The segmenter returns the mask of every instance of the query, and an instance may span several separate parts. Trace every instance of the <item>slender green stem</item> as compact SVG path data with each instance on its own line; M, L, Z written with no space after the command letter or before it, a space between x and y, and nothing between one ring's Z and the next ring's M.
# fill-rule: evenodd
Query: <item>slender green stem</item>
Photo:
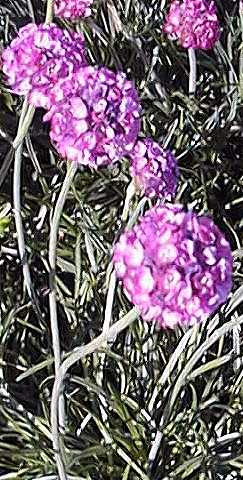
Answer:
M67 480L65 469L60 453L61 446L60 443L58 423L58 405L60 394L65 376L68 371L77 361L99 349L109 340L114 340L118 334L138 318L139 314L136 308L133 308L128 314L111 326L107 332L100 335L88 344L78 348L65 359L61 365L57 375L56 376L52 392L51 409L51 424L52 438L59 478L62 480Z
M21 213L21 201L20 192L21 184L20 180L22 161L22 143L27 133L32 122L35 110L33 106L28 104L27 98L25 97L19 121L18 129L15 140L13 142L13 147L15 151L14 173L13 190L13 197L15 221L16 225L18 247L21 260L23 267L23 274L27 290L37 314L41 315L37 299L35 295L31 279L30 271L26 257L26 250L24 236L24 231ZM53 0L47 0L46 23L51 22L53 17Z
M50 271L49 280L50 292L49 296L50 318L54 358L55 366L55 376L57 376L59 371L61 360L61 354L59 333L57 317L56 283L55 279L56 269L56 255L58 232L60 220L65 202L71 185L77 169L77 164L70 162L67 166L67 173L57 200L53 216L51 220L49 246L49 259ZM64 427L65 421L64 402L62 397L60 403L59 419L60 425Z
M105 317L103 327L103 333L107 333L109 329L109 327L111 323L112 317L112 312L114 299L116 284L116 275L115 271L112 271L109 278L108 292L107 295L105 311Z
M130 230L136 222L138 218L142 212L146 203L148 200L148 198L146 197L142 197L135 209L131 214L130 218L127 223L126 230Z
M32 21L33 22L35 22L35 16L33 6L31 0L27 0L28 10L29 8L29 14Z
M29 105L25 98L20 118L17 134L13 144L15 151L14 176L13 189L15 219L19 252L23 267L23 273L28 293L33 303L37 309L37 313L41 313L38 309L38 305L32 284L30 272L26 256L26 250L24 236L24 231L21 213L21 202L20 193L21 185L20 181L22 161L22 155L23 141L28 131L34 115L35 110L33 106ZM49 259L51 271L50 275L51 287L49 302L50 306L51 326L53 342L53 347L55 363L55 375L57 375L60 364L60 348L59 335L57 321L55 282L55 269L56 255L57 233L62 210L70 185L76 170L73 167L68 169L66 180L63 185L56 207L52 221L50 240L50 248ZM53 18L54 0L47 0L47 6L45 23L51 23ZM56 453L56 460L61 480L66 480L65 472L62 459L60 452ZM64 401L60 399L60 405L57 404L57 419L64 424Z
M26 109L25 102L27 102L27 100L25 99L22 112L21 111L21 115L19 123L19 128L16 137L13 142L13 148L17 150L18 147L23 141L27 133L32 122L35 110L35 108L31 105L27 104L27 108Z
M112 322L112 314L115 292L117 279L116 276L116 272L112 269L109 276L108 289L106 301L104 320L102 332L103 334L107 335L110 326ZM98 385L102 388L104 368L106 356L106 352L100 354L99 359L99 363L100 367L97 373L96 381ZM108 421L108 416L104 407L107 407L107 401L102 393L98 395L100 402L100 407L102 419L104 423ZM104 343L104 347L106 347L106 343Z
M196 89L196 78L197 74L196 55L195 50L194 48L190 48L188 49L189 69L189 95L195 95Z
M53 19L54 9L54 0L47 0L47 4L46 13L45 22L46 24L51 23Z
M26 256L26 250L24 236L23 225L21 213L20 185L21 173L22 144L22 142L16 150L15 155L14 171L13 186L13 196L14 212L18 244L18 248L23 270L24 279L26 286L28 294L32 302L35 309L41 315L36 297L34 291L31 279L30 271Z
M41 313L39 306L38 301L35 295L30 273L29 265L28 265L24 235L24 231L21 210L21 197L20 193L21 189L21 173L22 159L23 137L24 139L23 131L27 132L25 129L26 121L30 124L33 117L33 109L29 110L27 101L25 98L23 105L16 137L13 143L15 150L14 170L13 181L13 200L14 212L17 236L18 248L23 270L23 274L28 294L32 302L33 307L39 317Z
M234 75L231 67L233 59L232 39L232 34L230 31L227 37L227 49L229 64L229 86L231 90L232 88L232 87L234 84Z
M130 184L129 184L127 188L125 200L122 214L121 219L124 223L127 220L129 213L130 204L136 192L136 190L134 180L132 180Z
M19 132L19 131L22 127L23 122L27 114L27 113L29 106L27 99L28 98L25 98L23 103L20 117L18 126L18 130L17 135Z

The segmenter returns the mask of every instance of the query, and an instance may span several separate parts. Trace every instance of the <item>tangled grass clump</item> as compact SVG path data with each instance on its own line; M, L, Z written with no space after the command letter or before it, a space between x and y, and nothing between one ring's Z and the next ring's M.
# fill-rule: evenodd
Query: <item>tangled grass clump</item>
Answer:
M199 49L196 56L187 58L187 51L163 33L171 1L147 0L94 1L89 17L77 19L54 15L52 1L2 0L0 10L2 21L0 25L2 52L6 51L26 24L51 25L71 37L80 36L82 53L73 67L71 54L63 57L66 68L51 68L44 76L47 95L56 93L55 101L69 119L61 138L66 144L73 139L73 107L77 115L78 138L82 133L83 115L87 103L93 112L92 96L97 93L94 88L85 88L86 96L78 91L79 108L73 99L77 97L72 79L84 58L90 69L110 71L112 79L120 75L134 89L140 121L132 140L128 138L134 110L122 87L114 91L119 108L102 109L97 112L106 119L99 122L93 116L95 132L103 130L104 145L98 137L97 149L108 145L116 150L112 129L125 141L116 161L95 162L105 152L95 151L91 161L79 162L68 152L59 150L59 144L51 134L59 112L53 108L53 96L49 104L38 101L36 111L20 94L27 95L33 84L35 65L23 50L20 63L18 54L1 73L0 148L0 272L1 306L0 479L84 480L203 480L240 479L243 473L242 450L242 226L243 171L242 167L243 31L243 13L237 2L214 1L221 33L209 50ZM113 272L112 253L123 237L138 230L138 218L148 219L152 212L167 209L162 195L146 195L145 189L139 192L131 188L138 179L138 172L131 169L134 147L149 138L165 152L171 151L179 170L177 193L175 182L169 199L172 212L178 202L187 207L186 218L204 219L209 229L215 230L217 238L225 238L224 251L195 249L200 259L192 265L203 267L216 258L221 268L213 286L199 281L195 287L204 307L201 322L191 322L196 302L187 310L189 326L177 321L172 329L160 328L157 322L143 320L129 298ZM146 247L154 253L147 261L153 260L159 236L146 238ZM176 280L175 289L168 292L184 316L184 305L175 293L180 285ZM142 174L151 181L158 170L152 160ZM28 83L27 91L14 90L14 85L22 80ZM133 284L136 293L143 277L138 275ZM166 183L166 171L161 160L161 179ZM188 246L190 261L183 266L190 270L193 253ZM97 95L106 101L103 83ZM68 85L69 91L56 90L55 85ZM190 272L185 278L187 285L195 280ZM20 70L10 71L17 57ZM124 114L124 123L117 121L117 111ZM183 241L178 235L178 249L183 249ZM229 244L233 261L232 289L230 294L232 263ZM149 269L160 267L159 259ZM157 275L156 280L165 281L164 275ZM152 280L145 276L144 287ZM80 156L83 148L80 143L77 150ZM132 260L127 249L122 252ZM200 46L189 44L189 50ZM44 45L41 55L47 55ZM150 227L156 229L156 220Z

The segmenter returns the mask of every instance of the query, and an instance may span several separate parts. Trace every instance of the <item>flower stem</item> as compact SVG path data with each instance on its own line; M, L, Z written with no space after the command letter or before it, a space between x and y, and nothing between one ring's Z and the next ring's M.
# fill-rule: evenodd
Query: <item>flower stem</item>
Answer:
M117 280L115 270L110 271L108 286L104 318L102 333L107 336L110 326L112 322L112 314L116 285ZM100 367L97 373L96 380L97 384L102 388L104 368L106 356L106 352L100 354L99 361L99 365ZM107 422L108 416L106 410L108 406L107 401L104 394L100 393L98 397L100 401L100 407L103 423ZM104 348L108 345L106 340L104 343Z
M58 404L61 390L65 376L68 371L77 361L99 349L109 340L114 340L118 334L138 318L139 314L136 308L134 308L120 320L113 324L106 333L103 333L86 345L78 348L67 357L62 363L56 376L52 392L51 407L51 425L53 448L55 452L55 456L59 478L62 480L66 480L67 478L65 470L65 467L60 454L60 443L58 423Z
M61 360L61 354L59 333L57 317L56 283L55 279L56 271L56 255L58 232L62 211L73 179L77 170L77 164L71 162L67 164L67 173L57 200L53 216L51 220L49 246L49 263L50 267L49 280L49 285L50 289L49 298L50 318L52 337L52 342L54 355L55 369L55 376L58 376ZM60 400L59 419L60 425L64 427L65 422L64 401L62 396Z
M31 280L30 270L26 256L26 250L22 217L21 212L21 198L20 194L21 186L21 173L22 159L23 139L24 137L23 132L27 133L26 126L28 122L29 126L33 119L34 111L29 109L27 99L25 99L23 105L19 121L18 130L13 145L15 149L14 171L13 178L13 199L14 213L16 228L18 248L23 270L23 274L28 294L31 300L34 309L37 315L41 318L41 313Z
M196 78L197 74L196 55L195 50L194 48L190 48L188 49L189 69L190 69L189 74L189 95L195 95L196 89Z
M54 9L54 0L47 0L47 6L46 11L45 24L47 24L51 23L53 19Z
M20 185L21 175L22 153L23 144L21 143L18 147L15 152L14 172L13 179L13 200L15 221L17 236L18 247L20 258L22 264L24 280L26 285L27 291L32 303L34 309L38 316L41 316L41 312L39 306L34 290L31 279L30 271L28 263L26 256L26 249L24 237L24 232L21 211Z
M18 131L16 137L13 142L13 148L16 150L23 141L27 133L32 122L35 110L35 108L27 103L27 100L25 99L19 122L19 126Z
M122 222L124 222L126 221L128 217L130 204L136 192L134 180L132 180L130 184L129 184L127 188L125 200L122 214L121 218Z
M109 330L109 328L111 324L112 316L112 312L114 299L116 284L116 274L114 270L110 273L108 288L106 303L105 310L105 317L103 327L103 333L106 334Z
M18 130L14 141L13 142L13 147L15 151L14 173L13 188L13 199L15 220L17 236L18 247L23 269L23 273L26 287L34 308L39 317L41 313L34 291L31 279L30 271L26 257L26 250L24 236L24 231L21 213L21 204L20 191L21 185L20 180L22 161L22 150L23 146L22 143L27 133L32 122L35 110L33 106L28 104L27 98L25 97L19 121ZM52 21L54 0L47 0L47 7L45 24Z

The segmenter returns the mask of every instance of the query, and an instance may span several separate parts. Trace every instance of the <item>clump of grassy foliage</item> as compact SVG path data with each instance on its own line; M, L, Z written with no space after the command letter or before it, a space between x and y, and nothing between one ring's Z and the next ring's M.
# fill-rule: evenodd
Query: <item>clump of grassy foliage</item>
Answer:
M188 61L186 51L162 36L161 29L168 2L159 0L96 0L95 15L76 27L84 29L90 62L125 71L136 82L143 108L142 127L144 134L170 146L178 159L180 171L180 183L177 199L200 213L210 214L230 241L234 255L234 289L228 302L217 314L200 326L187 330L163 331L139 320L118 336L104 351L92 354L72 367L65 381L65 394L68 422L63 440L69 478L82 480L165 480L169 479L214 480L241 478L243 473L242 426L243 378L241 362L242 268L243 138L242 134L243 64L242 52L243 20L239 15L237 2L217 1L222 31L220 40L213 51L197 53L198 82L196 98L188 98ZM23 285L22 268L18 257L16 235L12 206L12 142L15 136L22 100L12 95L1 77L0 144L0 290L1 298L0 353L0 479L56 479L56 469L52 447L49 415L51 390L53 383L53 360L48 307L48 239L51 214L65 174L66 164L57 154L50 143L47 125L42 123L43 112L38 110L24 143L22 179L22 213L31 272L43 315L41 319L36 316ZM127 187L130 181L128 165L124 163L95 171L80 167L70 191L61 220L57 257L58 317L62 350L64 354L96 337L102 331L111 249L114 241L124 226L120 220ZM0 6L1 20L0 27L2 47L7 45L20 27L32 20L39 22L44 20L45 4L35 0L2 0ZM131 307L118 284L113 309L113 322L125 314ZM23 381L16 380L22 372L27 372ZM70 24L58 20L59 24L69 28ZM140 199L134 199L133 209Z

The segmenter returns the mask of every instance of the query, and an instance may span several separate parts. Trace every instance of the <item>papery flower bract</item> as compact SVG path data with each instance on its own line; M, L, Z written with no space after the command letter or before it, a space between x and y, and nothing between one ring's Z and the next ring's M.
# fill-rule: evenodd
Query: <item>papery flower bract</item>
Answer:
M140 139L135 145L131 153L131 166L130 168L131 174L135 179L136 183L147 197L153 197L164 198L168 200L172 199L175 195L178 181L178 169L176 160L173 154L169 150L165 150L157 143L150 138L147 138L142 141Z
M75 19L83 17L87 17L91 15L91 11L90 6L92 5L93 1L94 0L55 0L54 7L54 11L56 16L63 18L71 19Z
M193 211L186 212L181 204L167 204L157 206L148 211L132 229L123 233L114 247L113 260L116 272L122 282L126 295L139 310L143 319L157 321L161 326L172 328L176 325L191 325L203 320L209 315L213 314L216 310L227 298L232 286L232 256L229 244L213 221L208 216L198 216Z
M167 33L172 40L178 39L179 43L185 48L197 48L206 50L211 49L219 38L220 34L220 28L214 1L200 0L172 0L163 30Z
M3 52L2 57L3 64L2 69L13 92L19 95L26 95L30 103L37 107L42 107L48 109L51 107L50 98L51 91L58 79L66 77L86 63L84 45L84 39L83 35L58 28L55 24L51 24L47 25L43 24L38 25L31 23L20 29L19 34Z
M53 108L45 115L44 120L51 120L51 127L50 136L57 150L63 157L76 162L93 167L110 164L120 159L127 152L131 151L136 140L140 126L140 120L139 116L140 108L137 92L132 81L128 81L124 73L116 73L104 67L99 68L88 66L82 68L68 79L59 82L53 90L52 100Z

